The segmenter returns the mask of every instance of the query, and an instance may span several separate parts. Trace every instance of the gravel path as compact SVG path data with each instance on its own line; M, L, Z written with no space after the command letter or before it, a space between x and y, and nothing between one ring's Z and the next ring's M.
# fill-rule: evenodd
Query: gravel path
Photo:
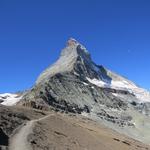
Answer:
M51 114L36 120L32 120L28 122L19 130L18 131L14 136L10 139L9 150L32 150L32 149L27 139L29 134L31 134L33 130L34 124L35 123L39 121L43 120L51 116L53 116L53 114Z

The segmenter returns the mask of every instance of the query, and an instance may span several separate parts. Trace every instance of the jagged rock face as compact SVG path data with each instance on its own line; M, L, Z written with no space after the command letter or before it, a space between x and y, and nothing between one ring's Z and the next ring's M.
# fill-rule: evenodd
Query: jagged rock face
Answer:
M112 95L106 90L104 91L103 89L94 87L90 85L84 85L86 84L83 79L78 76L73 75L75 74L63 73L65 74L57 74L49 79L49 80L45 85L41 84L42 85L36 85L29 94L26 95L25 100L28 101L29 99L33 101L39 101L39 105L40 103L41 105L44 100L44 103L54 107L56 108L60 108L60 109L72 112L80 113L84 111L86 112L90 112L95 106L98 107L98 105L107 105L108 108L112 108L121 110L122 108L123 110L127 109L127 104L116 98Z
M86 48L84 47L75 40L71 38L67 43L67 47L61 51L61 55L57 62L51 66L47 69L41 74L32 90L24 96L23 105L31 105L32 100L32 106L36 108L43 106L45 107L48 105L65 110L66 108L68 111L81 113L83 111L90 112L94 107L98 107L98 105L106 105L111 108L123 109L127 109L127 104L114 97L108 90L105 90L92 85L87 79L88 78L104 79L109 81L112 79L107 75L107 71L101 66L96 65L92 60L90 55Z

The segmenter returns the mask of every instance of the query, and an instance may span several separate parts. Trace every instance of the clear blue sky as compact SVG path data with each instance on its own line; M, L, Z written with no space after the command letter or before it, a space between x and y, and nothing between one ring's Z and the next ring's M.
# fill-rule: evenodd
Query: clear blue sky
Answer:
M150 20L150 0L0 0L0 93L7 92L12 92L29 88L33 85L36 79L41 72L58 58L60 51L65 45L66 41L69 37L73 37L85 45L90 52L94 60L98 64L102 64L108 68L134 81L143 87L150 89Z

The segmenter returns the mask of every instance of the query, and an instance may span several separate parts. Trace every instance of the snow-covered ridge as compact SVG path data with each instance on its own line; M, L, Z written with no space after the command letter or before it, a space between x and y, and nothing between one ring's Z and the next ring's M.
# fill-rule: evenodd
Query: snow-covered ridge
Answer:
M16 103L20 101L22 97L23 96L18 95L18 94L4 93L5 94L0 94L0 104L8 106L12 106L17 104Z
M150 102L150 92L148 92L148 91L137 86L131 82L129 82L126 80L113 80L110 82L108 82L100 80L94 78L94 79L87 78L88 81L93 84L99 87L112 88L112 89L123 90L128 91L136 96L136 97L139 101L139 103L144 102Z

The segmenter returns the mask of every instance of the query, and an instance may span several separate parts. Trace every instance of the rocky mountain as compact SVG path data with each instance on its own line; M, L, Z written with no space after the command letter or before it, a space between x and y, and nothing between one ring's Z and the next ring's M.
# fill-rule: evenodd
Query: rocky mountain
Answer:
M92 60L91 56L86 48L76 40L71 38L67 42L67 46L63 49L59 58L54 64L46 69L38 78L34 86L29 90L24 93L21 98L16 100L17 104L18 105L44 110L52 110L69 113L80 114L84 116L97 122L102 123L106 126L110 127L118 132L123 133L133 138L141 141L148 144L150 143L150 93L146 90L139 87L131 81L115 73L100 65L95 64ZM2 95L2 101L5 99ZM2 104L8 104L3 102L2 102Z
M57 62L53 65L49 67L40 75L36 82L35 86L23 97L23 101L20 103L24 105L29 105L29 103L33 103L31 104L36 106L33 107L47 107L51 106L56 109L67 110L67 111L80 113L85 112L90 112L94 109L97 109L98 105L108 105L108 107L126 109L126 104L118 99L110 93L108 89L104 91L104 88L100 88L89 81L95 79L100 81L104 81L111 82L112 78L107 74L107 70L104 67L96 65L92 60L90 55L86 49L74 39L70 39L67 43L67 47L61 51L61 55ZM120 92L124 92L124 90L120 90ZM133 95L131 94L128 92L129 95ZM114 99L112 103L112 98Z

